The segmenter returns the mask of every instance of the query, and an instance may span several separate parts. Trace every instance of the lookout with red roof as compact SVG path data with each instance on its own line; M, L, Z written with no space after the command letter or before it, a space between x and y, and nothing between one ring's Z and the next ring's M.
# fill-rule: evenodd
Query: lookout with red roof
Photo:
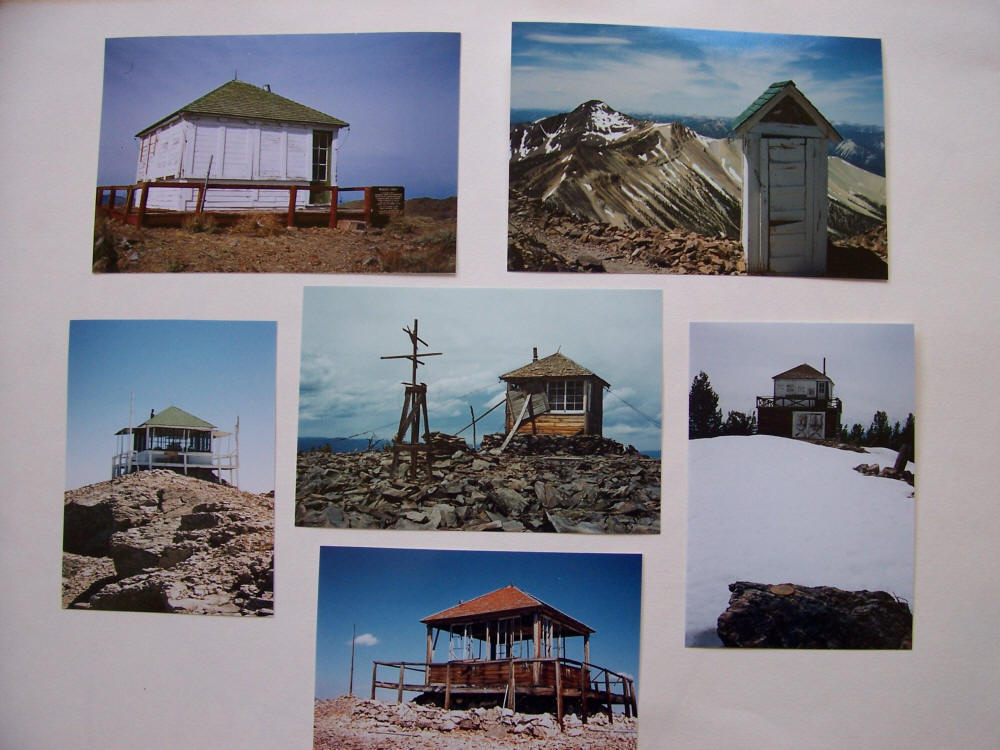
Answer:
M629 677L590 663L590 637L594 629L510 584L420 619L426 626L426 662L374 662L371 696L374 700L377 687L396 690L398 703L406 691L419 693L415 702L442 705L445 709L497 705L528 713L553 712L561 725L565 711L578 712L583 720L601 710L611 716L614 705L623 705L626 716L638 715L634 681ZM566 638L583 637L583 662L566 658ZM441 633L447 634L447 660L435 662L434 651ZM379 667L393 669L393 679L379 679Z

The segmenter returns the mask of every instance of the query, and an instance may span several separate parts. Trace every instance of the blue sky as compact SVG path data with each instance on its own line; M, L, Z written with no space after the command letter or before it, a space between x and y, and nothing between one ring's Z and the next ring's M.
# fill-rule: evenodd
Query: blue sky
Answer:
M235 77L258 86L269 84L273 92L350 123L350 132L342 135L338 164L340 185L404 185L408 197L445 197L457 194L458 122L460 35L440 33L118 38L106 41L98 184L129 184L134 181L139 147L133 134Z
M316 699L335 697L348 692L352 627L356 628L354 694L366 697L370 694L372 661L425 661L426 627L419 619L511 584L596 630L591 636L590 662L633 677L639 690L639 639L641 596L641 555L414 550L385 548L321 547L320 552L316 660ZM582 659L582 638L567 638L568 658ZM440 637L435 652L435 660L447 660L447 641ZM376 697L394 701L394 693L380 691Z
M629 113L695 115L734 118L774 81L792 79L811 102L831 121L876 125L884 124L881 42L877 39L788 35L588 24L513 23L511 107L569 110L589 99L601 99L617 110Z
M130 392L134 398L133 426L147 419L151 409L160 412L171 404L231 433L238 416L240 424L240 488L255 492L274 490L276 324L272 322L249 322L144 320L75 320L70 322L67 410L66 490L110 479L111 459L117 447L115 432L128 425Z
M662 304L660 291L451 289L382 288L306 287L304 293L299 410L299 436L344 437L373 430L381 438L391 438L398 426L403 399L402 382L411 376L409 360L381 360L379 356L409 353L412 345L402 329L418 318L420 335L439 356L425 358L417 380L427 383L430 429L453 434L470 423L470 404L478 416L503 398L504 386L497 376L530 363L534 346L542 358L558 351L612 384L604 399L604 435L643 450L660 448ZM477 426L477 440L486 432L502 432L504 408L499 407ZM471 443L471 429L462 434Z
M755 407L755 396L773 396L773 376L804 363L822 371L825 356L827 374L834 382L834 393L843 403L842 424L850 428L855 422L868 429L876 410L886 411L891 423L898 421L903 425L909 413L915 413L915 359L913 326L906 324L741 323L691 323L690 328L689 384L700 371L705 371L719 397L719 406L724 416L731 410L748 412Z

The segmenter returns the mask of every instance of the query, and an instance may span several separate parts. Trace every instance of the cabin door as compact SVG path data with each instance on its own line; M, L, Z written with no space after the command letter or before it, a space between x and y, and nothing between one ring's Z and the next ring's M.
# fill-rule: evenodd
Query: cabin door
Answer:
M768 270L773 273L794 274L806 274L812 272L812 254L813 244L809 218L811 200L807 170L807 138L769 137L762 139L762 150L767 172L767 220Z

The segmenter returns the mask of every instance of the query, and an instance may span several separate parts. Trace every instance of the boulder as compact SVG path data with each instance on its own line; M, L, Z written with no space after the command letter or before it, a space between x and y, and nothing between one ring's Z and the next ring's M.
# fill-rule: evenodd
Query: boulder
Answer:
M728 609L718 617L717 632L724 645L746 647L836 649L910 649L912 616L907 604L882 591L847 591L832 587L809 587L786 583L774 585L748 582L736 582L729 585L731 595Z

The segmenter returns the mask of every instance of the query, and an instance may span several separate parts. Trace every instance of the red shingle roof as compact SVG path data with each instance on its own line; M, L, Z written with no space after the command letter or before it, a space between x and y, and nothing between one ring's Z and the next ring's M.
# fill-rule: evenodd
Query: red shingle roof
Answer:
M553 619L581 634L594 632L593 629L519 589L512 585L501 588L421 619L423 623L439 627L459 622L468 622L517 613L543 612Z

